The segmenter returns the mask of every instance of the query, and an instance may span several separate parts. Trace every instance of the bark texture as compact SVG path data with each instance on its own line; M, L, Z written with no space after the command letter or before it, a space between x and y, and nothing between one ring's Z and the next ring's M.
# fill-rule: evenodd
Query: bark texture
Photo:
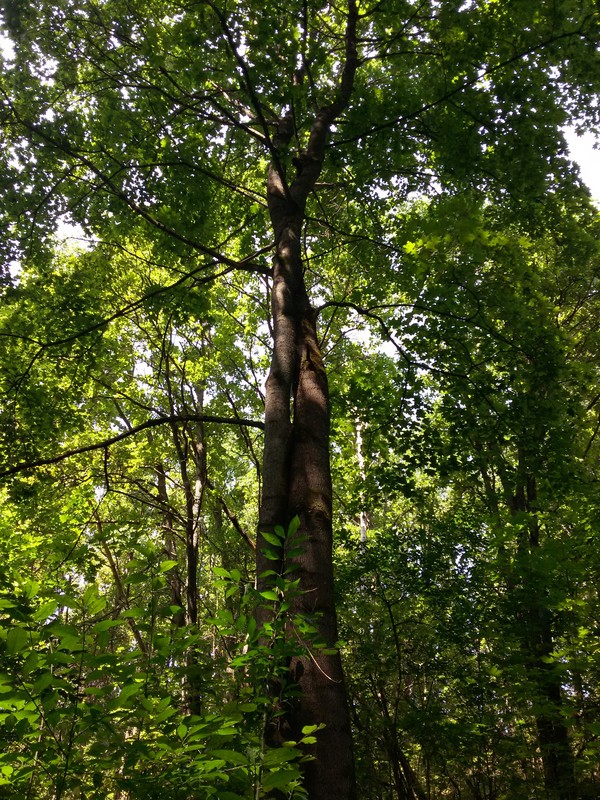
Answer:
M297 515L301 521L296 536L301 554L287 559L285 553L295 542L287 542L278 565L266 559L262 551L269 545L259 534L257 552L258 589L269 583L260 576L267 569L285 570L293 561L301 591L291 611L311 620L317 628L319 639L332 649L338 639L333 587L332 542L332 493L329 454L330 411L328 385L317 335L315 315L305 285L301 245L306 203L320 173L331 126L347 105L351 94L356 66L356 5L350 1L346 29L346 56L334 102L315 113L307 147L295 156L296 174L288 185L285 167L294 130L292 114L283 117L271 142L272 159L267 184L268 203L275 243L272 295L273 356L266 390L264 469L259 531L269 532ZM351 731L340 654L328 655L312 650L308 642L309 656L293 659L289 670L300 691L298 700L289 711L286 732L300 739L303 726L324 723L325 728L317 733L317 743L309 748L315 758L306 764L305 785L312 800L352 800L356 797L352 753Z

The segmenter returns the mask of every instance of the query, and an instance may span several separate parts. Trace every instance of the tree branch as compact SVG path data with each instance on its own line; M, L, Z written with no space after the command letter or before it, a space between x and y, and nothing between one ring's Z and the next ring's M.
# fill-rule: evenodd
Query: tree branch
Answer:
M157 288L150 291L137 300L131 302L122 307L109 316L75 333L65 337L47 342L42 342L31 337L9 332L0 331L0 338L17 338L38 345L39 349L33 357L27 371L27 373L42 351L49 348L67 344L105 327L115 320L123 317L129 312L134 311L142 306L148 300L165 293L183 284L189 279L201 272L215 265L215 261L207 264L203 264L187 273L176 281L166 286ZM225 275L233 270L232 266L225 269L196 280L196 285L207 283ZM244 263L257 256L269 252L272 248L272 244L254 253L246 259L239 262L239 268L243 269ZM254 267L247 269L249 271L267 275L271 275L271 269L261 266L259 270Z
M66 140L60 141L52 137L41 127L28 121L19 115L7 95L3 92L8 106L16 122L48 146L62 153L88 169L99 180L100 184L107 192L122 201L128 208L155 228L195 250L213 259L217 263L225 265L233 269L241 268L246 270L261 271L265 268L261 265L251 265L247 263L244 267L240 261L230 258L207 246L177 231L156 217L146 208L131 197L114 182L115 175L108 175L102 170L89 158L82 153L72 148ZM116 174L125 168L121 165ZM104 153L109 157L115 159L110 154Z
M354 86L354 81L358 65L357 44L357 33L358 11L356 0L348 0L348 12L345 31L345 59L341 71L334 101L330 105L320 108L317 112L312 126L306 151L299 156L300 169L290 188L291 196L300 209L304 209L309 194L313 190L322 168L328 139L332 125L348 106Z
M144 430L167 424L190 421L251 427L264 430L264 422L239 418L230 418L212 415L171 415L148 420L119 434L104 440L63 452L51 457L25 462L21 462L7 469L0 473L0 479L34 468L55 464L74 456L99 450L105 450L109 447Z
M328 144L327 147L336 147L340 145L352 143L373 135L382 130L394 127L417 117L445 102L456 95L475 85L480 81L506 67L563 39L575 36L584 36L583 30L587 17L580 27L573 31L564 32L529 48L503 61L480 72L473 78L456 87L435 100L422 106L417 110L379 124L363 132L344 139L338 139Z

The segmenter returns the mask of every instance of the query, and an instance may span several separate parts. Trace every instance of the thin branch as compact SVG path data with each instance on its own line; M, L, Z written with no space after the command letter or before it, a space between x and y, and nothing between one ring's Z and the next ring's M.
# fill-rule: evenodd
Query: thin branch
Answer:
M156 288L145 294L140 298L127 304L116 311L111 315L93 324L88 327L66 337L48 342L42 342L27 336L10 332L0 332L0 337L7 338L16 338L39 345L39 349L34 356L28 368L27 373L35 361L45 349L70 343L80 338L103 328L112 322L141 307L146 301L180 286L199 273L215 265L215 261L207 264L203 264L187 273L176 281L166 286ZM196 286L203 283L207 283L225 275L233 270L231 266L219 272L211 274L195 281ZM254 253L246 259L241 260L239 269L247 261L272 250L272 244ZM261 266L259 271L253 267L250 271L270 275L271 269Z
M353 89L356 72L358 67L357 36L358 8L355 0L348 0L348 8L344 39L344 60L339 76L335 97L332 103L319 109L316 114L312 125L306 150L298 156L298 172L290 187L290 197L303 212L309 195L313 190L321 172L331 127L339 116L344 112L350 101ZM275 191L275 196L282 193Z
M142 431L165 424L191 421L251 427L264 430L264 422L240 418L230 418L212 415L191 415L170 415L148 420L134 427L107 439L60 453L52 457L19 463L0 473L0 478L16 474L34 468L55 464L74 456L98 450L104 450L113 445Z
M114 182L114 175L108 175L102 170L89 158L82 153L75 150L65 141L58 141L41 128L21 117L4 92L7 104L10 108L15 121L50 147L65 154L90 170L100 180L100 186L119 199L136 214L158 230L213 259L218 263L223 264L233 269L239 268L260 271L264 269L263 265L241 266L241 262L230 258L203 244L186 236L172 228L151 214L149 210L137 202ZM122 164L117 173L124 168ZM113 158L107 152L103 154Z
M223 511L237 532L240 536L250 548L251 550L256 551L256 544L242 527L236 515L230 510L222 496L218 494L217 499Z
M246 88L251 104L255 111L259 123L263 131L265 142L273 157L275 154L275 148L270 133L268 123L263 112L263 107L257 93L251 77L248 65L239 51L230 27L224 14L211 0L207 0L207 5L213 12L218 20L229 47L241 72L243 82Z
M416 118L428 111L447 101L456 95L475 85L480 81L506 67L563 39L575 36L584 36L583 29L588 18L586 18L578 29L562 33L529 48L503 61L480 72L473 78L456 87L439 98L424 105L416 111L395 118L379 124L363 132L344 139L337 139L326 146L333 147L358 141L375 134L382 130L393 128L402 123Z

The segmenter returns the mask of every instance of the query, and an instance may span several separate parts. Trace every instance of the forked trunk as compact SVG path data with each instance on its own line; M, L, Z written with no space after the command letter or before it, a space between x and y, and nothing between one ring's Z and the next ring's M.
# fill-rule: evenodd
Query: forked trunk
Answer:
M289 675L299 688L299 696L288 712L285 728L296 739L301 738L303 726L323 724L315 744L307 747L314 759L306 763L305 785L311 800L352 800L356 797L350 724L340 656L336 650L337 628L333 586L332 541L332 495L329 454L330 414L328 384L316 331L316 317L306 290L301 247L306 202L321 172L331 125L348 105L357 64L356 35L358 12L355 0L349 0L345 40L345 57L334 102L316 112L306 148L295 155L296 175L288 185L285 166L295 128L292 110L280 120L276 134L269 143L272 157L267 186L267 196L275 244L272 295L273 356L266 388L264 467L259 532L272 532L277 524L286 528L294 515L301 521L293 542L286 542L279 564L265 558L264 551L269 545L259 533L257 551L258 589L266 588L269 581L261 576L265 570L275 569L281 573L294 565L293 579L299 579L300 592L292 601L290 619L297 615L309 620L318 632L316 638L328 654L304 641L306 655L292 659ZM289 631L291 636L302 638L298 629Z
M277 524L285 527L296 514L301 521L295 537L300 553L289 560L283 557L277 568L281 572L293 562L296 567L292 577L300 579L300 594L292 600L291 616L299 615L310 620L318 630L318 640L330 649L336 647L337 629L333 590L332 540L332 497L329 458L329 401L327 380L317 339L314 313L310 306L303 279L299 245L299 220L280 229L274 268L273 315L275 340L272 369L267 383L264 478L260 531L272 531ZM305 784L311 800L349 800L355 796L350 724L339 652L325 655L305 641L307 656L293 659L289 675L298 685L301 694L286 719L286 737L301 738L303 726L323 723L326 727L317 733L317 743L308 749L316 757L305 766ZM266 588L268 581L260 577L265 570L274 568L273 561L266 559L263 550L270 545L259 538L257 562L259 588ZM285 550L290 550L294 542L287 542Z

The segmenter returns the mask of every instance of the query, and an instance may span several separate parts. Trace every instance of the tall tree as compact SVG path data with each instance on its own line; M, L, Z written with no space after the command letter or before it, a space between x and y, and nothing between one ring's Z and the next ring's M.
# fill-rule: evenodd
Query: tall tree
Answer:
M57 412L51 401L33 415L24 386L43 394L40 360L55 353L68 360L70 347L78 347L81 369L90 369L102 338L125 314L172 296L184 305L185 290L215 298L236 280L240 304L260 286L268 295L271 361L264 399L265 426L257 558L258 590L270 594L273 575L295 574L300 592L292 601L292 613L312 623L318 632L304 656L292 656L288 671L300 690L281 728L299 739L306 725L323 723L306 766L306 785L311 799L355 796L349 719L337 641L332 558L332 493L329 457L330 402L316 316L320 304L327 334L355 312L372 322L389 340L397 329L413 336L419 320L381 314L381 306L414 305L427 287L428 264L410 259L421 247L434 254L448 231L429 232L407 202L415 193L438 192L455 203L455 224L465 238L477 237L472 206L494 203L503 222L539 236L549 225L562 193L576 195L560 129L571 117L598 124L597 12L592 2L413 2L401 0L368 4L232 4L207 1L190 4L112 0L82 4L66 1L10 6L4 18L17 52L5 65L2 114L6 263L53 274L51 234L62 216L78 223L86 231L95 254L111 251L159 264L162 278L125 306L103 286L107 302L91 301L73 285L78 303L65 296L64 333L49 319L41 338L7 327L6 339L24 337L20 372L6 378L12 405L4 421L4 436L12 443L5 473L53 460L55 448L85 417L71 419L54 441L44 423ZM226 414L208 413L196 395L195 408L163 410L122 434L129 437L163 424L171 426L186 506L187 619L195 623L198 514L207 479L201 425L230 423L247 433L253 421L241 416L234 396ZM301 525L273 558L267 556L269 537L297 516ZM207 300L196 313L209 329L217 317ZM122 438L120 434L101 443L102 453ZM167 354L160 354L160 368L168 382ZM164 486L157 486L160 507L166 515ZM395 339L396 349L408 363L411 354ZM97 446L85 435L78 449ZM218 400L228 398L221 382ZM256 397L245 405L254 414Z

